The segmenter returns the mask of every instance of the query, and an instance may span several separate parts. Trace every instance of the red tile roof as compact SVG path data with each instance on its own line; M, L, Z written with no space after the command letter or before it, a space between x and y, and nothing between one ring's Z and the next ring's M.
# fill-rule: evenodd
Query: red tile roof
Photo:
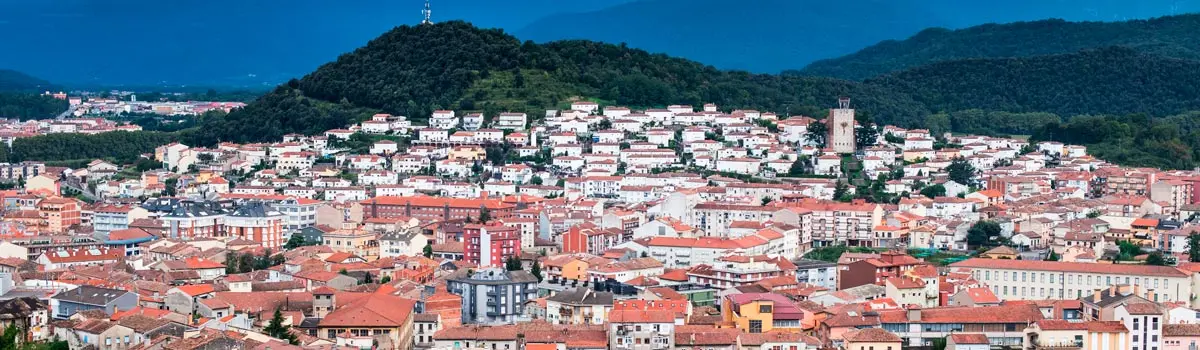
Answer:
M973 258L949 265L953 268L963 267L970 268L982 268L1045 271L1091 273L1116 274L1167 277L1187 277L1191 275L1175 267L1163 266L1135 265L1123 264L1103 264L1087 263L1023 260L992 259Z
M990 342L986 335L978 333L954 333L950 335L953 343L957 345L964 344L990 344Z

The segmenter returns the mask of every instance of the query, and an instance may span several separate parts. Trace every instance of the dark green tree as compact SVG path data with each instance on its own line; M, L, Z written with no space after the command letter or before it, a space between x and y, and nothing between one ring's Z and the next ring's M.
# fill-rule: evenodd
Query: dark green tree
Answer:
M981 220L972 225L967 234L967 241L968 245L977 247L984 246L991 246L997 244L994 240L1000 236L1001 230L999 224L993 221Z
M538 279L538 282L541 282L543 279L540 263L538 260L534 260L532 267L531 265L530 273Z
M825 120L820 120L808 124L805 136L805 141L816 146L817 148L822 149L827 146L828 129L828 125L826 125Z
M1188 246L1189 262L1200 262L1200 233L1192 233L1187 238L1188 242Z
M491 216L490 212L491 211L486 208L482 208L480 209L479 220L478 220L481 224L485 224L491 220Z
M515 256L510 256L505 262L506 270L513 271L523 270L521 262L519 258Z
M936 185L927 186L921 189L920 194L930 198L946 196L946 190L944 186L940 184L934 184Z
M1060 261L1061 257L1052 249L1050 249L1048 254L1044 260L1047 261Z
M296 345L298 344L298 340L296 336L290 332L290 326L283 325L283 316L281 310L277 307L271 320L269 321L268 325L263 328L263 332L272 337L287 341L289 344Z
M970 186L977 186L976 175L976 170L964 157L959 157L952 160L950 164L946 168L947 175L949 179L963 185Z
M423 249L423 255L427 258L432 258L433 254L433 249L432 244L427 242Z

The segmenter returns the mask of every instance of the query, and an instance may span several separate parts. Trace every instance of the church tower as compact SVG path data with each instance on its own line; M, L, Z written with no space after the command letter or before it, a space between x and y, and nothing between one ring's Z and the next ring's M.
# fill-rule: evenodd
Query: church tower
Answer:
M847 97L840 97L838 103L838 108L831 109L829 115L826 119L829 135L827 139L827 147L840 154L851 153L855 153L855 110L850 107L850 99Z

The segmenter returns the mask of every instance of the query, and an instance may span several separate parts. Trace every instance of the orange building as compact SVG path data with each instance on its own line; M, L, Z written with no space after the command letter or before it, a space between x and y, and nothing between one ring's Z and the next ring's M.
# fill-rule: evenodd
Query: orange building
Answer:
M245 239L259 243L262 247L270 249L278 249L283 245L282 234L284 214L259 201L251 201L237 208L224 219L225 231L227 236Z
M81 208L77 200L58 197L42 199L38 204L38 211L43 220L45 220L48 232L64 232L72 225L76 225L81 223Z

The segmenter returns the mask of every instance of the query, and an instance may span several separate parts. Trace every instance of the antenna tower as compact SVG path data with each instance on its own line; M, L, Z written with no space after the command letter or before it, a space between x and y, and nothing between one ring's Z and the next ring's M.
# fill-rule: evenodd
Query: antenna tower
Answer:
M426 0L425 3L424 8L422 12L423 16L422 24L432 24L431 17L430 0Z

